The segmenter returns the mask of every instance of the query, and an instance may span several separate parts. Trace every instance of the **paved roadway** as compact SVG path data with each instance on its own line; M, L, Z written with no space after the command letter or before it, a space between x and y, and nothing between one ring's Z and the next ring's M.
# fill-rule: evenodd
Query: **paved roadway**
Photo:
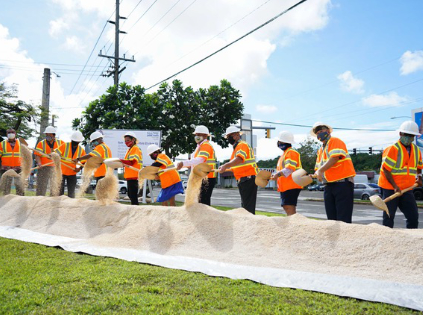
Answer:
M302 191L300 195L297 207L297 213L313 218L326 219L324 204L322 201L311 201L306 199L315 198L323 198L323 192L316 192ZM382 211L372 206L371 204L367 205L355 204L353 214L353 223L362 224L368 224L373 223L382 224ZM280 199L278 191L264 190L259 190L256 210L269 212L284 213L280 205ZM240 207L241 203L239 193L237 189L214 189L212 197L212 205L231 207L236 208ZM395 218L395 228L405 228L406 221L401 211L398 210ZM423 229L423 209L419 209L419 227ZM184 202L184 196L179 194L176 199L176 200Z

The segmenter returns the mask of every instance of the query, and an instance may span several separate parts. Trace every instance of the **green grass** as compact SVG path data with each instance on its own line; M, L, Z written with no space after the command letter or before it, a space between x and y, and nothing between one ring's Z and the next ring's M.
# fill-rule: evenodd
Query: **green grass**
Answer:
M213 314L413 314L418 312L386 304L368 302L326 294L292 289L271 287L245 280L232 280L224 278L211 277L198 273L169 269L110 258L98 257L67 252L56 248L0 238L0 314L7 314L177 314L196 314L200 313Z

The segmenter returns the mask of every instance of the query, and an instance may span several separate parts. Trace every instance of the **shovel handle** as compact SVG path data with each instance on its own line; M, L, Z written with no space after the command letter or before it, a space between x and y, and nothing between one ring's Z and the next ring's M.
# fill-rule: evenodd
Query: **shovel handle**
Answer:
M53 164L54 164L54 162L50 162L48 163L47 163L43 165L38 166L30 169L30 171L31 171L42 168L42 167L47 166Z
M416 182L415 184L410 187L409 187L405 189L400 192L395 193L392 195L383 200L386 203L392 200L393 199L394 199L406 192L413 189L419 185Z
M138 169L132 166L125 164L123 164L123 166L132 170L139 172L141 170L139 169Z

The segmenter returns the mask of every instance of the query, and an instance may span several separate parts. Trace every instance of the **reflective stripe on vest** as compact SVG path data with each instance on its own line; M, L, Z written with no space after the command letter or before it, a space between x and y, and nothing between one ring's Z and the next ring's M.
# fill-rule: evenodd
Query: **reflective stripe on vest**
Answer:
M390 163L386 163L392 167L391 173L394 175L417 175L417 165L418 155L417 146L414 144L411 145L411 149L413 153L414 160L413 166L412 164L409 168L407 164L403 167L402 167L404 159L404 154L403 150L398 142L393 145L397 148L397 160L394 166L391 166ZM388 158L384 161L387 162L392 162L392 159Z

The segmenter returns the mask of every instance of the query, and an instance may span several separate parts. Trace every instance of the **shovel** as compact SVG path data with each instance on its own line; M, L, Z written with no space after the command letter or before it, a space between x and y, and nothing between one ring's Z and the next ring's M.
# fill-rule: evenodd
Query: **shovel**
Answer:
M162 173L173 170L177 170L176 169L175 167L169 168L163 170L159 167L151 166L147 166L145 167L139 171L139 178L154 180L156 179L156 176Z
M406 192L418 186L418 185L416 182L414 185L410 187L405 189L400 192L395 193L392 195L383 200L382 200L380 196L376 195L370 196L370 200L374 206L386 212L389 218L390 217L388 208L386 204L388 202L396 198Z
M220 170L218 169L213 169L212 166L206 163L201 163L195 166L194 165L193 172L194 174L200 177L204 177L208 175L211 172L217 172ZM226 171L232 171L231 169L227 169Z
M31 168L30 171L31 171L42 168L42 167L54 164L54 162L51 162L47 163L43 165Z
M255 179L255 184L260 187L266 187L272 175L271 176L271 172L265 170L261 170L257 175Z
M140 170L132 166L122 163L119 158L108 158L103 161L107 166L114 169L119 168L126 167L132 170L139 172Z
M298 169L292 173L292 178L294 182L298 185L303 187L308 185L313 182L313 178L316 178L317 176L313 174L307 174L307 172L303 169Z

